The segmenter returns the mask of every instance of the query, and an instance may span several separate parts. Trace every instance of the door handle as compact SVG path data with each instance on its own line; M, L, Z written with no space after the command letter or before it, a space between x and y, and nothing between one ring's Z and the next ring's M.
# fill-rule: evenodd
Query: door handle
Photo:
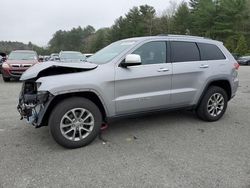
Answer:
M199 68L209 68L209 65L205 64L203 64L199 66L201 67Z
M170 70L167 68L161 68L156 71L161 72L166 72Z

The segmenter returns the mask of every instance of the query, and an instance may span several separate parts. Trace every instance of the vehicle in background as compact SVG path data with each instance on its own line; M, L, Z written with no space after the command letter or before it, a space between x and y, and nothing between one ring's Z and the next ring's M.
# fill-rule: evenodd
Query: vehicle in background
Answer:
M237 60L240 65L250 65L250 56L241 56L243 57L239 57Z
M3 57L1 55L0 58L0 72L1 74L1 70L3 61Z
M40 62L44 62L44 56L40 55L38 57L38 61Z
M50 60L50 56L46 55L44 56L43 57L43 61L45 62Z
M7 57L5 53L0 52L0 73L1 75L1 71L3 62L7 61L6 60L6 56Z
M84 53L83 56L84 54L86 58L88 58L92 56L94 54L92 53Z
M21 79L24 83L19 96L18 110L22 118L26 118L34 127L49 126L51 134L58 144L68 148L76 148L84 146L93 141L99 134L102 126L116 118L155 112L160 110L191 109L195 111L200 119L210 122L217 121L224 115L228 103L235 95L239 84L238 73L239 64L221 42L201 37L172 35L163 36L132 38L115 42L96 53L84 63L71 63L49 62L45 64L37 64L23 74Z
M2 65L2 75L3 79L5 82L10 81L11 78L20 78L24 71L25 71L30 67L39 62L37 53L35 51L27 50L15 50L17 51L12 51L9 55L7 59Z
M84 56L81 52L73 51L61 51L59 54L59 58L61 62L82 62L86 61L86 59L85 54Z
M231 53L232 55L235 59L236 60L238 60L240 56L240 54L236 53Z
M50 56L49 61L59 61L60 59L59 58L59 54L57 53L52 53Z

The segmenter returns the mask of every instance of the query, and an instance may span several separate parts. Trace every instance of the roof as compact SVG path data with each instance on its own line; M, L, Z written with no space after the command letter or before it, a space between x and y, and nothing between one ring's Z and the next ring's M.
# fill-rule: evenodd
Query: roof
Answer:
M132 38L124 39L125 41L130 40L134 40L138 42L141 41L156 39L169 40L173 39L176 40L180 40L191 41L200 42L217 43L222 43L219 41L214 40L204 37L197 36L185 35L176 35L168 34L164 35L166 34L162 35L152 36L136 37Z

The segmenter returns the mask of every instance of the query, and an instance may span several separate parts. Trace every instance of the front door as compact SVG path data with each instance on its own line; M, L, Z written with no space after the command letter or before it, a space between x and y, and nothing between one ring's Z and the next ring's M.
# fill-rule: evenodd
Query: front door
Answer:
M141 56L142 64L137 66L133 66L125 68L117 66L115 72L115 98L116 110L117 114L124 114L150 110L163 108L167 107L170 103L171 87L172 67L171 63L167 63L167 43L164 41L156 41L154 42L149 42L144 44L134 51L133 54L137 54Z

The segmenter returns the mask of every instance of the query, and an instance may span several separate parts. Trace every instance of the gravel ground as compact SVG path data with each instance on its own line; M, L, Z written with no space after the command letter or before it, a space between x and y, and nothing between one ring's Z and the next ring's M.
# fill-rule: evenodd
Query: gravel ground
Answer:
M111 124L107 130L102 134L107 143L97 139L87 147L74 150L68 150L61 147L54 142L49 133L48 127L36 129L20 120L16 108L18 94L22 85L18 82L4 83L0 77L0 187L85 187L89 188L98 187L172 187L194 188L198 187L207 188L219 187L232 188L250 188L250 71L250 67L240 67L240 87L236 96L229 104L227 112L220 121L213 123L208 123L201 121L191 112L181 111L124 120Z

